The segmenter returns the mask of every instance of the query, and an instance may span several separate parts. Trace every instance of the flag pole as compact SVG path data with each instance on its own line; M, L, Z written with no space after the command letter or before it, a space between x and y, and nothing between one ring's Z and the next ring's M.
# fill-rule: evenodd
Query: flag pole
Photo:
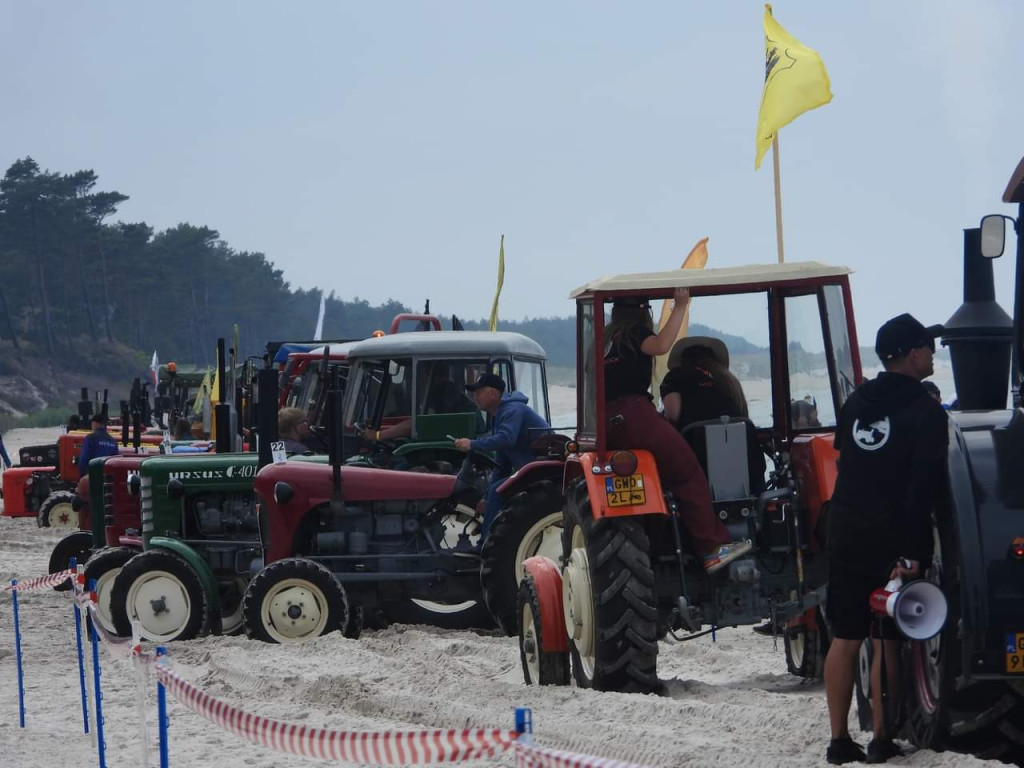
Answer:
M784 253L782 219L781 192L779 151L778 132L776 132L773 138L773 160L775 203L776 233L778 261L780 264L784 262Z

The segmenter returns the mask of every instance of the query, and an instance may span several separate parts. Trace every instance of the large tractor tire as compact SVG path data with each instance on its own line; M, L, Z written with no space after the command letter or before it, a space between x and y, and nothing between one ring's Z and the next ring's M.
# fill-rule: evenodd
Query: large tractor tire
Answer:
M998 759L1024 766L1024 681L980 681L958 689L957 678L962 674L959 632L962 607L959 567L960 547L951 515L939 514L935 562L928 576L941 585L948 601L948 617L942 632L930 641L909 643L904 661L905 687L907 694L907 735L918 746L935 749L949 749L973 754L984 759Z
M275 562L263 569L250 583L246 590L242 605L245 632L248 637L270 643L295 644L344 628L348 631L350 622L348 601L343 587L328 569L315 561L302 558L290 558Z
M42 503L37 514L37 520L39 527L46 527L58 529L79 529L79 513L73 509L72 503L76 497L76 493L69 491L59 491L51 493Z
M75 531L59 541L51 553L48 566L48 573L52 574L68 569L71 557L76 558L77 564L84 565L88 559L92 551L93 542L91 533L84 531ZM58 591L68 591L71 587L70 581L66 581L53 588Z
M95 589L97 600L96 608L100 623L108 632L116 633L111 610L111 596L114 582L124 565L142 550L129 547L115 547L98 550L86 563L84 572L85 580L85 588L88 589L90 582L95 582Z
M585 487L577 486L569 496L565 507L563 599L574 677L580 687L611 691L650 693L661 687L657 678L657 609L655 599L655 576L650 564L648 536L640 520L622 517L593 520Z
M126 563L114 580L111 595L111 615L117 635L131 636L133 620L139 622L142 639L157 642L193 639L207 632L209 627L209 608L207 596L197 573L183 558L167 550L155 549L139 553Z
M570 680L570 658L567 652L544 652L543 647L543 639L541 621L541 610L537 591L532 574L526 572L519 589L517 598L518 608L519 644L524 678L527 685L568 685Z
M493 629L495 624L493 617L482 599L451 602L439 596L437 600L410 599L384 604L383 613L388 622L410 624L424 624L446 629ZM438 546L441 551L454 552L459 544L459 533L466 533L472 546L479 542L482 518L469 504L458 504L453 514L444 518L444 535ZM467 562L478 557L474 554L466 553Z
M822 679L824 672L824 663L828 648L827 632L819 608L814 608L812 617L809 617L807 622L799 626L785 628L784 640L787 668L790 674L800 677Z
M558 563L562 552L563 498L559 488L551 481L544 481L513 497L493 522L487 539L482 548L481 581L485 604L503 632L510 637L517 634L519 588L525 574L522 563L531 556L542 555Z

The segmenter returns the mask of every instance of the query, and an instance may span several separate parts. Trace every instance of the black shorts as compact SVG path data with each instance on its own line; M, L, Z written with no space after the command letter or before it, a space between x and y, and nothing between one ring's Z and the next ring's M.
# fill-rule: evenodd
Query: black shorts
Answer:
M831 635L841 639L860 640L871 636L895 639L900 636L894 622L889 617L880 617L871 611L869 605L870 596L873 590L885 586L886 581L854 571L833 567L829 571L829 577L825 610Z

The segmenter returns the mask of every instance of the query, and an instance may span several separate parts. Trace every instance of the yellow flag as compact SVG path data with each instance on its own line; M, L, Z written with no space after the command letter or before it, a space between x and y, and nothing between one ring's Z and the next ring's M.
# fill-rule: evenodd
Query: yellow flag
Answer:
M202 412L204 400L209 398L210 386L211 386L210 377L210 371L207 370L201 383L194 402L192 412L198 414Z
M803 45L778 24L772 15L770 5L766 4L764 19L766 55L765 81L758 118L755 169L759 168L764 154L771 146L778 130L805 112L831 102L830 81L823 61L817 52Z
M502 234L500 242L497 287L496 292L489 321L489 330L493 332L497 330L499 299L503 285L504 271L504 254L503 241L504 237Z
M705 237L700 240L691 250L682 264L680 269L701 269L705 267L708 259L707 244L709 238ZM655 357L652 385L652 392L657 396L660 389L660 385L668 369L668 353ZM667 300L663 302L658 328L659 332L665 326L671 313L673 301ZM689 308L686 309L676 340L686 337L688 331Z
M217 366L214 373L213 381L210 396L210 402L214 405L219 404L219 386L220 380L219 376L221 364L218 347L215 357L217 361Z

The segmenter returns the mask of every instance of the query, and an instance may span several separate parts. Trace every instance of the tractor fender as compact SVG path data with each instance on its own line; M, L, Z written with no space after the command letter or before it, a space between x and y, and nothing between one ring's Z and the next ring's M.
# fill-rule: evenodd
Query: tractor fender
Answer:
M629 492L628 496L633 497L626 503L622 503L624 491L613 490L612 484L616 478L623 479L613 473L609 465L612 455L617 451L587 452L578 455L580 475L585 481L594 519L613 517L652 515L669 515L653 453L645 450L631 450L637 460L637 468L634 477L641 476L643 485L636 493ZM566 472L568 486L569 467ZM612 503L613 498L618 503Z
M542 648L543 652L568 652L569 648L565 622L562 592L562 580L561 573L555 562L548 558L540 556L534 556L524 561L523 567L533 578L541 610L539 618L543 643Z
M197 573L204 590L206 591L211 621L220 616L219 600L217 583L209 566L195 550L183 542L167 537L154 536L149 541L148 549L166 549L182 557Z
M497 491L503 498L510 498L537 482L547 480L560 481L565 471L565 462L558 460L536 460L525 465L498 486Z

